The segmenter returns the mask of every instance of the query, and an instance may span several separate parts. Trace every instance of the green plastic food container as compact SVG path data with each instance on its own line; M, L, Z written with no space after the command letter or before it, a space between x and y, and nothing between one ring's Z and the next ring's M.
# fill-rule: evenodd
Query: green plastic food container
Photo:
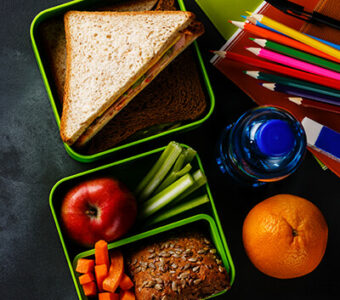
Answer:
M60 211L62 200L67 191L78 183L91 178L99 176L112 176L123 182L130 190L134 190L138 183L157 160L165 147L162 147L109 164L90 170L64 178L57 182L51 190L49 200L51 210L68 265L74 282L79 299L86 299L82 293L74 267L77 260L81 257L93 255L93 251L77 245L72 242L64 232L62 226L60 216ZM143 228L143 226L136 226L126 235L121 239L109 244L110 249L118 247L122 247L129 244L173 229L194 222L199 222L204 224L203 226L207 227L211 238L218 252L229 275L231 285L233 284L235 276L235 270L232 260L211 193L208 184L195 191L196 196L207 194L209 198L210 202L199 207L148 228ZM200 170L204 173L201 161L197 154L192 163L193 170ZM184 148L189 146L182 145Z
M108 1L106 0L77 0L47 9L39 13L34 19L31 24L30 33L33 49L47 92L55 117L58 126L60 129L61 109L61 105L57 99L55 90L56 90L54 82L49 74L47 65L48 59L44 53L43 48L39 34L39 25L44 21L59 15L61 15L70 10L94 10L97 5L105 3L106 4L115 2L115 0ZM118 151L166 136L194 129L206 121L212 113L215 105L215 100L213 92L203 60L197 42L194 42L192 46L197 56L197 63L201 71L201 80L207 103L207 108L204 114L197 120L190 122L186 122L178 127L132 141L123 143L118 146L112 148L101 152L89 155L85 155L78 152L76 150L64 143L65 148L68 154L74 159L81 162L92 162L107 156ZM178 3L181 10L185 10L183 0L178 0Z

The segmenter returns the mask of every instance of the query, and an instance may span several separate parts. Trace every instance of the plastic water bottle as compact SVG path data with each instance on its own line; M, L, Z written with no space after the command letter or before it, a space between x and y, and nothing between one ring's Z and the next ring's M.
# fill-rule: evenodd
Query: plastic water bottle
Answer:
M268 182L277 181L286 177L295 171L300 164L304 156L306 149L306 139L304 130L300 123L290 114L284 110L268 106L263 106L248 111L241 116L235 123L228 126L223 130L217 145L217 163L220 169L223 173L228 174L241 184L255 187L260 186Z

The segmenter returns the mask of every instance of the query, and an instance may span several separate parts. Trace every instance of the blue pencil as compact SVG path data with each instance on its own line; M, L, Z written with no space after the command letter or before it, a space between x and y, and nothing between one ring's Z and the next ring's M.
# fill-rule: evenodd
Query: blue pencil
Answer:
M327 41L317 37L311 35L305 34L306 35L325 44L334 48L338 50L340 50L340 45ZM284 35L280 32L271 28L271 27L265 25L258 21L257 22L256 20L255 25L268 30ZM248 17L243 15L241 17L245 19L248 19Z

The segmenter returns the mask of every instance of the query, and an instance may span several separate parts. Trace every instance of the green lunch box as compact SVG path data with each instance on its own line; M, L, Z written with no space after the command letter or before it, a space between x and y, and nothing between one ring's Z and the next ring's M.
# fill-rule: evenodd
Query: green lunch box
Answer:
M119 2L116 0L76 0L64 4L47 9L39 13L34 19L31 24L30 33L33 49L47 92L56 120L58 126L60 129L61 106L56 96L56 90L54 82L49 73L46 54L44 53L42 43L39 34L39 27L42 22L46 20L65 13L70 10L94 10L98 4ZM212 113L215 105L215 100L212 88L209 79L197 42L190 46L196 54L197 58L197 63L201 72L200 76L207 103L207 108L203 115L197 120L190 122L184 122L179 127L171 128L163 132L144 137L131 141L124 142L115 147L95 154L87 155L80 153L65 143L64 146L68 154L74 159L81 162L92 162L107 156L118 151L166 136L172 134L184 132L198 127L208 119ZM182 0L177 0L181 10L185 10L185 6Z
M93 255L94 250L89 250L73 243L63 231L61 224L60 211L62 200L69 189L78 183L91 178L99 176L112 176L123 182L132 192L136 187L138 183L158 159L165 147L162 147L109 164L90 170L64 178L57 182L51 190L49 200L51 210L68 265L74 282L79 299L86 299L83 294L76 275L75 268L76 261L81 257L89 256ZM134 242L162 233L166 231L170 231L180 226L185 226L193 222L200 222L209 234L211 239L215 246L229 275L230 281L230 286L233 284L235 276L235 269L233 263L216 209L208 184L194 192L195 196L207 194L209 198L210 202L189 211L147 228L135 227L130 230L130 232L121 239L109 244L110 249L127 245ZM200 170L204 173L201 161L197 154L192 163L193 170ZM189 146L181 145L186 148Z

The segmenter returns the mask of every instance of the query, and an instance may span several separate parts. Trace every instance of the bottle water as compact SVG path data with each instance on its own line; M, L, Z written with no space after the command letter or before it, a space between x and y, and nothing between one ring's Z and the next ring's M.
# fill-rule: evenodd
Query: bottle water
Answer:
M263 106L248 111L241 116L235 123L228 126L223 130L217 145L217 163L222 173L226 173L243 185L257 187L269 182L281 180L295 171L300 164L304 156L306 149L306 138L304 130L300 123L289 113L281 109L268 106Z

